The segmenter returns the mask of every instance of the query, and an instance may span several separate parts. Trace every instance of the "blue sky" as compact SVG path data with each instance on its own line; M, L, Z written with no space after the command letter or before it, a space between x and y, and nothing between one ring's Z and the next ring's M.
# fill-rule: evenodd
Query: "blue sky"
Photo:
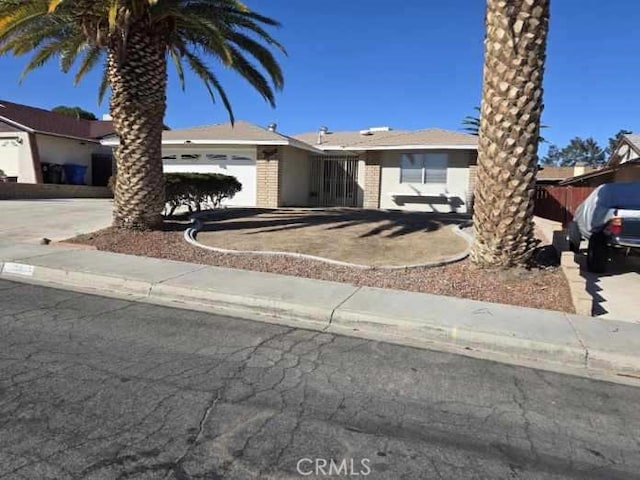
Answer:
M274 111L240 79L228 72L220 73L233 102L236 117L263 125L276 121L284 133L297 133L314 130L324 124L335 130L384 125L407 129L430 127L460 129L461 119L480 104L485 2L481 0L451 0L436 2L420 0L393 2L378 0L325 0L320 2L305 0L246 0L250 7L281 20L283 28L274 32L287 48L290 56L281 58L286 77L285 90L278 95L278 106ZM593 136L602 143L621 128L640 131L640 57L637 53L640 42L640 11L635 0L552 0L552 18L547 65L544 122L551 127L543 133L550 141L562 145L575 136ZM17 79L26 59L0 58L0 98L47 108L62 104L77 105L100 114L107 111L107 103L97 106L97 75L90 76L78 87L73 86L71 76L60 73L55 62L28 77L21 86ZM173 128L226 121L226 113L220 104L212 105L204 88L194 79L187 80L187 92L182 92L172 75L168 95L167 123Z

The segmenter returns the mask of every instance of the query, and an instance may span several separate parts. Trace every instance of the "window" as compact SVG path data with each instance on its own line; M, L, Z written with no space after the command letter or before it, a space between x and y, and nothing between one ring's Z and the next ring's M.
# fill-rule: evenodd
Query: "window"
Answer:
M236 155L232 155L231 159L232 161L245 162L252 162L252 159L246 156Z
M422 155L418 154L403 154L401 160L401 183L423 183L423 172L424 164Z
M186 162L190 162L197 161L201 159L202 155L198 154L182 154L181 156L181 160Z
M225 154L206 154L206 159L209 161L226 161L227 159L227 155Z
M447 154L439 154L403 154L401 160L400 183L436 184L441 185L447 183L447 175L448 159Z
M447 184L447 175L448 159L446 154L425 154L425 179L424 183L429 184Z

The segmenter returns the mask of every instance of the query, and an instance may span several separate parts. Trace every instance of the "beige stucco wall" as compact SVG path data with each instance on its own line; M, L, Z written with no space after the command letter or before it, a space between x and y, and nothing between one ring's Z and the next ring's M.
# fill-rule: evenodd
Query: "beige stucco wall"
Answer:
M287 146L281 147L280 164L280 176L281 182L280 189L280 206L309 206L309 197L311 166L311 161L309 152L293 147Z
M7 176L17 176L20 183L35 183L37 182L33 164L32 155L28 133L22 132L13 132L9 133L0 133L0 168L4 171Z
M460 150L452 150L448 151L431 151L427 153L448 153L447 185L443 187L437 185L400 183L400 161L402 153L426 153L424 152L412 152L386 151L382 153L380 208L419 211L447 212L456 211L462 213L467 211L466 206L469 195L469 165L476 156L475 152ZM407 196L395 199L391 194L406 194ZM453 200L448 200L441 195L453 196Z
M87 166L87 172L85 178L86 185L91 185L91 155L100 153L107 154L111 152L108 147L104 147L98 144L86 141L52 136L48 135L36 134L36 140L41 162L53 163L62 165L67 164L77 164Z

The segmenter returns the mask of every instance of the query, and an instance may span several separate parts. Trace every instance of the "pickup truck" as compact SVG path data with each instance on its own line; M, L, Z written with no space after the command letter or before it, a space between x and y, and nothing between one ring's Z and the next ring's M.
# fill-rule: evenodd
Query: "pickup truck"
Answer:
M627 183L612 183L599 186L577 209L574 216L574 221L568 225L568 237L569 245L572 251L578 252L582 239L588 240L587 257L587 270L596 273L603 273L606 269L607 263L612 253L617 250L627 254L640 253L640 182L631 182Z

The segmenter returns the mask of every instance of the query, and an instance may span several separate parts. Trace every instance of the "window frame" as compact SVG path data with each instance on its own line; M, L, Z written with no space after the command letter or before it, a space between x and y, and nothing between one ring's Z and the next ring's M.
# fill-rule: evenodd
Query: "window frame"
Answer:
M450 162L448 153L444 152L428 152L412 153L401 153L399 175L399 183L407 185L416 184L427 186L446 186L448 183L448 170ZM428 170L440 170L444 173L442 181L428 181ZM406 181L407 174L406 170L420 170L420 181ZM429 157L442 159L443 166L439 167L430 166ZM412 168L406 166L407 158L415 157L420 160L415 161L416 166Z

